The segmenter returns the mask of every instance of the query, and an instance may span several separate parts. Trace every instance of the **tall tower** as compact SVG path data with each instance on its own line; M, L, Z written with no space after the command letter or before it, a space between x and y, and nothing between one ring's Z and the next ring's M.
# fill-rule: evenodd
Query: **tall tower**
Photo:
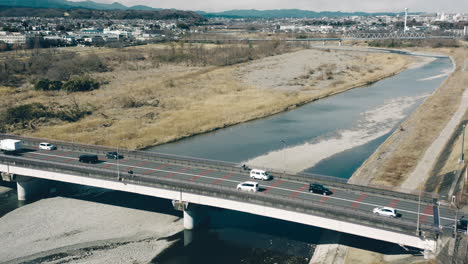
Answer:
M405 8L405 12L404 27L404 32L406 32L408 30L407 25L407 18L408 12L407 14L408 8Z

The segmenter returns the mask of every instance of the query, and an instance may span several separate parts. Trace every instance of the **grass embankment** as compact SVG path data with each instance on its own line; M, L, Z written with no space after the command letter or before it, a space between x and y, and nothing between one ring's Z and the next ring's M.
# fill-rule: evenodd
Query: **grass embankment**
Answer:
M147 59L152 54L143 52L142 59L122 62L113 61L112 71L92 74L94 78L108 81L99 90L69 94L61 91L55 92L35 91L31 89L18 90L13 88L3 88L0 92L5 97L15 102L28 103L39 102L45 104L70 101L91 110L93 114L73 123L69 123L58 120L49 120L32 128L18 129L10 132L31 136L136 149L171 141L246 121L271 115L311 101L392 75L402 70L410 61L407 57L391 54L370 54L360 53L340 63L349 66L348 69L329 69L321 65L322 69L316 69L333 78L314 79L313 83L304 83L299 90L282 91L273 89L260 89L239 81L235 75L245 64L230 66L182 66L186 64L193 65L182 58L176 63L167 62L159 63ZM338 54L320 51L324 62ZM322 87L319 91L311 92L312 85Z
M442 49L420 50L435 52L449 55L455 60L456 64L455 70L441 86L402 124L403 130L398 130L382 144L379 148L361 167L353 176L351 181L356 183L377 185L395 187L399 186L410 174L414 169L428 148L437 137L458 108L461 96L465 90L468 82L468 76L465 69L465 63L468 53L464 48L453 48L451 49ZM454 161L455 157L453 156L448 166L439 173L454 169Z

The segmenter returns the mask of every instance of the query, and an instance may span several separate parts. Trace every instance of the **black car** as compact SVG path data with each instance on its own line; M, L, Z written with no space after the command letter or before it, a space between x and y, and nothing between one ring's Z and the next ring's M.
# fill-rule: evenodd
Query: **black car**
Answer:
M309 188L309 192L318 193L325 195L330 195L333 193L329 189L320 184L313 183L315 184L310 184Z
M97 155L83 154L85 155L80 155L79 158L79 162L88 163L97 163L99 160Z
M468 220L464 219L463 218L463 217L457 221L457 225L456 227L458 232L466 232L467 230Z
M116 152L107 152L106 154L106 158L111 159L123 159L124 156Z

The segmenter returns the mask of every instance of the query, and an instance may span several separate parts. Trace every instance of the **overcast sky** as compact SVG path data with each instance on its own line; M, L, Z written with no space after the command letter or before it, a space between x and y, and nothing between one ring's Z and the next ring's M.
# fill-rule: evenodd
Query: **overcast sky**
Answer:
M272 9L291 9L295 8L299 9L315 11L354 11L377 12L385 11L394 12L398 12L403 11L405 7L414 12L420 11L427 12L453 12L468 13L468 0L93 0L96 2L106 3L119 2L127 6L140 5L145 5L158 8L171 8L187 10L222 11L234 9L257 9L261 10ZM72 1L84 1L82 0L69 0Z

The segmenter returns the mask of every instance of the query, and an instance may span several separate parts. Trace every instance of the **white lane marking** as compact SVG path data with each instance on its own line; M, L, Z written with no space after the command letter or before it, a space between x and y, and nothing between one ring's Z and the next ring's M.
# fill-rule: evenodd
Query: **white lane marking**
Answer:
M375 207L380 207L382 205L356 201L344 198L337 197L331 196L327 196L331 199L341 200L354 203L367 205ZM180 174L188 176L199 176L204 178L215 179L217 180L221 178L216 177L212 177L208 176L182 172L178 173L175 174ZM151 170L160 172L175 173L174 171L170 171L161 169L157 169L137 166L132 167L137 168L145 170ZM38 155L52 156L56 157L65 158L73 158L75 157L70 157L50 154L39 152ZM276 189L288 191L296 193L298 191L280 187L271 187L272 189ZM322 195L303 191L298 193L323 197ZM399 211L408 213L412 213L417 215L417 212L402 209L394 208ZM103 162L114 165L117 165L117 163L107 161ZM227 179L224 180L227 181L237 183L238 181ZM433 215L421 213L418 213L421 215L429 216L433 217ZM297 183L298 182L285 180L283 182ZM454 220L452 219L443 217L439 217L442 219L449 220ZM178 166L180 165L174 164L169 164Z

